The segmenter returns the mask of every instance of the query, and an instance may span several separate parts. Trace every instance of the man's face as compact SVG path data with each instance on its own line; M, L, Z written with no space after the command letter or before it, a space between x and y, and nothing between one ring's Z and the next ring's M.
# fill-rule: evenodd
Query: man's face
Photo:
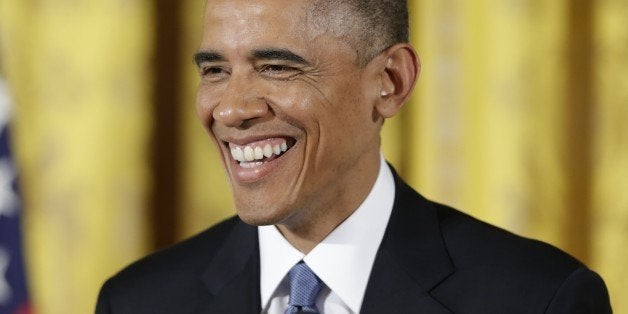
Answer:
M220 151L231 183L238 215L251 225L274 224L297 225L323 219L331 212L341 208L353 210L360 204L373 183L379 164L379 134L381 119L374 110L374 102L380 92L379 74L368 66L360 67L355 63L356 53L349 44L308 22L309 0L208 0L205 15L204 33L199 53L196 58L201 76L197 97L197 114Z

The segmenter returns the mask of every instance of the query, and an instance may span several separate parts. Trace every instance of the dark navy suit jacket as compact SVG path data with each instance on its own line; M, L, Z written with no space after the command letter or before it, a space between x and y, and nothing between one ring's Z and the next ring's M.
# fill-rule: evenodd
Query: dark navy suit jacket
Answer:
M476 313L480 314L503 313L611 313L607 290L602 279L580 262L556 248L541 242L523 238L475 219L454 209L427 200L414 191L395 174L396 193L392 214L376 257L364 298L361 313ZM166 250L155 253L131 265L108 280L101 289L96 310L98 314L113 313L118 314L257 313L261 311L259 282L260 278L257 230L234 217Z

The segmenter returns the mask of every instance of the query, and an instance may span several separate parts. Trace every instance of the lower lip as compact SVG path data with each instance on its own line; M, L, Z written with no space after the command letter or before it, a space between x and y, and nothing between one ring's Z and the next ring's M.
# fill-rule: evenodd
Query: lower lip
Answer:
M283 163L287 156L291 154L294 149L296 145L294 145L283 154L277 158L263 163L261 165L250 168L245 168L240 166L239 162L235 161L230 155L229 158L231 160L234 176L238 183L253 183L263 179L269 175L277 169Z

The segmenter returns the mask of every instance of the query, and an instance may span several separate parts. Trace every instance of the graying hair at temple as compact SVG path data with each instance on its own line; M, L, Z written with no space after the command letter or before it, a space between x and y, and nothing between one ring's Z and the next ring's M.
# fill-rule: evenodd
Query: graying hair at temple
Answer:
M312 9L308 20L320 27L324 27L336 35L346 40L357 52L357 64L364 65L385 49L395 44L409 42L409 27L407 1L403 0L314 0Z

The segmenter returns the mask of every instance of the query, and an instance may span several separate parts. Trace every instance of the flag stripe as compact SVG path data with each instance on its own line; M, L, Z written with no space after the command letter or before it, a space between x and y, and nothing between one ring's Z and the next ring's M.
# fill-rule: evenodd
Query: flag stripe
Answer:
M8 125L10 109L11 106L6 88L0 79L0 190L0 313L15 314L21 314L30 313L30 310L22 251L21 224L21 215L16 172L11 155L10 136L10 130Z

